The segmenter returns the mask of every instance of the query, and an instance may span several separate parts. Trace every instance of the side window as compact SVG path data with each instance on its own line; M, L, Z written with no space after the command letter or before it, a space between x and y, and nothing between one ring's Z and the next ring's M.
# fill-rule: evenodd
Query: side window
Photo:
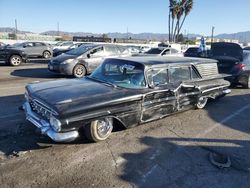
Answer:
M108 56L109 55L118 55L120 53L119 49L115 46L105 46L105 50Z
M92 57L100 57L104 56L104 52L103 47L98 47L100 48L97 48L91 51L90 53Z
M42 43L37 43L39 42L35 43L34 42L34 46L38 47L43 46L45 45Z
M200 77L196 71L195 71L194 67L191 67L191 73L192 79L199 79Z
M169 72L170 82L174 83L172 82L183 81L190 80L191 78L190 70L189 67L173 67L169 69Z
M163 53L161 54L164 55L170 54L170 49L165 49Z
M167 68L163 68L161 69L151 69L147 72L148 80L150 84L156 86L160 85L164 85L168 83L168 73Z
M25 42L24 47L33 47L33 43L26 43Z
M178 52L176 49L171 48L171 54L175 53L179 53Z

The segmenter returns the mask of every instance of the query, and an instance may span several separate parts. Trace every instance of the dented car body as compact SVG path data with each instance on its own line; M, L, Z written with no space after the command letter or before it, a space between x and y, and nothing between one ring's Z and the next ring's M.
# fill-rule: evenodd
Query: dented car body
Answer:
M169 115L196 107L203 108L206 104L208 99L215 99L231 92L228 88L230 83L224 80L225 75L218 74L217 60L193 58L161 57L128 57L130 58L107 59L88 77L77 79L53 81L31 84L27 85L25 96L27 100L23 106L26 113L26 118L40 129L42 133L47 135L53 140L59 142L66 142L75 140L79 136L79 132L83 129L89 139L96 141L105 140L111 133L114 126L118 123L123 125L124 127L129 128L151 121L163 118Z

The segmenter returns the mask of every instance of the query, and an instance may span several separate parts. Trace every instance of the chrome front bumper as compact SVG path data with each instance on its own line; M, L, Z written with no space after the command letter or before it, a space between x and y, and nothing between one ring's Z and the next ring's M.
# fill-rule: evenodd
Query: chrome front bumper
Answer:
M56 142L69 142L75 140L79 135L78 131L74 131L62 133L55 132L50 125L48 121L45 120L38 117L31 109L30 103L26 102L23 104L23 108L24 110L26 115L26 119L29 121L41 130L41 133L48 136L53 140Z

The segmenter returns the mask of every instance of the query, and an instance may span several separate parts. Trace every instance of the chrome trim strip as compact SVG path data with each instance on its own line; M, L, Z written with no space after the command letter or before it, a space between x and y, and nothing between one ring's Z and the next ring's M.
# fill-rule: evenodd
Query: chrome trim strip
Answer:
M48 136L53 140L56 142L69 142L74 140L79 137L79 135L78 131L74 131L62 133L58 133L53 130L48 121L42 119L37 116L31 109L29 102L25 102L23 105L23 109L24 109L26 115L26 119L29 121L41 130L42 134L44 134Z

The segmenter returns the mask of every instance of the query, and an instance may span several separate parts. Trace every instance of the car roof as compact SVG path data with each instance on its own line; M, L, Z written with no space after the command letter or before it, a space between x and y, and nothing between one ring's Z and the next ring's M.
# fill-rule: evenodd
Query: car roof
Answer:
M148 57L142 56L133 56L135 57L130 57L114 58L110 58L108 59L113 59L132 62L139 63L145 66L156 66L168 64L183 64L190 63L194 64L207 63L215 63L218 61L213 59L199 58L181 57L161 57L163 56L158 57L152 56Z

